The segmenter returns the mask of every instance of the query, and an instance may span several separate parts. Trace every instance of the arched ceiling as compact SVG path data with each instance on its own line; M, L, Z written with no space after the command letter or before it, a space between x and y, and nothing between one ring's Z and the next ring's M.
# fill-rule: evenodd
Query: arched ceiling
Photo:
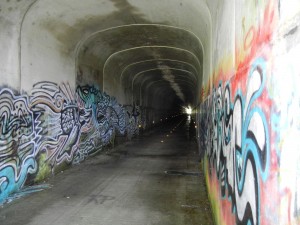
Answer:
M150 82L163 79L170 85L164 88L171 88L176 96L184 103L193 104L193 96L196 95L198 85L200 81L202 73L201 66L203 63L203 50L201 46L200 41L194 34L185 30L164 25L149 24L139 25L136 24L117 27L95 33L88 38L80 48L78 56L78 66L86 66L95 68L103 74L102 87L104 91L113 96L120 96L118 100L123 103L140 104L144 102L141 98L146 97L149 93L143 95L139 95L140 91L146 81ZM191 88L181 84L181 80L185 80L195 84L193 91L190 96L185 94L184 88ZM125 93L130 96L126 99L123 93L125 89L130 90ZM180 75L182 79L176 79ZM132 99L130 95L134 95Z
M138 104L145 107L164 108L182 105L196 105L203 76L203 73L208 72L205 68L210 56L210 13L204 0L192 0L188 1L176 0L78 0L37 0L32 2L25 14L22 29L27 31L23 38L32 42L45 37L45 41L56 43L59 48L60 54L74 59L74 65L77 76L77 85L83 85L92 83L97 85L105 92L116 97L121 104ZM44 49L52 51L47 45Z

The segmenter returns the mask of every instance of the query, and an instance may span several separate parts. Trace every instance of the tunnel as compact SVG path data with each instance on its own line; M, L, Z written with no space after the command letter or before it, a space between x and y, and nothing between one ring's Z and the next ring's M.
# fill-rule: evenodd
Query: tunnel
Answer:
M300 224L300 150L297 139L300 135L300 63L300 2L293 0L228 0L159 0L1 0L0 5L0 133L0 224L54 224L152 224L222 224L227 225ZM57 207L73 206L66 211L73 212L74 220L64 221L65 217L53 209ZM98 189L111 179L116 181L110 188L115 193L95 194ZM94 204L88 212L76 209ZM37 220L29 218L30 214L39 215ZM46 216L53 212L55 221ZM118 193L127 204L119 202ZM78 195L89 196L79 201ZM107 217L94 217L101 212ZM127 181L128 176L134 176L133 181ZM120 193L126 189L137 191ZM24 214L15 216L25 208ZM70 188L62 189L62 183Z

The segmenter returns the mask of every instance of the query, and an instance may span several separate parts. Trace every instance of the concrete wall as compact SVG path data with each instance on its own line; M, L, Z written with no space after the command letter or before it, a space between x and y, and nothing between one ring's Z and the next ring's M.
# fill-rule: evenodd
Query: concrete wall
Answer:
M140 109L136 107L123 106L117 103L115 99L102 92L94 86L77 86L76 90L72 89L69 84L63 83L59 84L47 81L34 84L30 92L21 94L15 90L8 88L2 88L0 92L0 108L1 122L0 145L0 204L10 200L9 195L20 190L26 184L31 184L42 180L71 164L79 163L88 157L102 150L105 146L114 144L115 136L124 136L129 139L138 134L139 130L139 125L142 124Z
M103 79L98 77L99 70L84 63L77 72L76 61L81 43L94 33L108 28L132 23L132 18L127 9L143 12L141 23L165 24L192 31L201 41L204 53L203 78L199 79L203 84L199 93L202 104L198 109L199 137L200 150L205 150L204 164L206 173L206 180L217 224L300 224L300 167L300 150L296 138L300 136L299 75L300 34L299 30L300 4L295 0L268 0L258 1L238 0L192 1L189 5L176 0L173 10L169 10L170 1L148 1L132 0L123 2L102 0L70 1L29 0L25 1L1 1L0 38L0 75L1 79L0 100L0 202L5 201L9 195L33 181L38 181L70 164L79 162L113 142L115 135L124 135L129 138L138 133L139 124L145 126L160 120L162 113L155 109L145 109L130 105L122 105L96 87L94 82ZM84 80L80 85L80 76L86 76ZM148 122L143 114L146 110Z
M18 1L14 2L6 1L0 3L1 18L0 23L0 45L2 50L0 54L0 76L1 80L0 99L0 204L18 196L12 194L21 190L24 186L38 182L72 164L79 163L88 157L102 150L109 145L114 145L116 136L122 136L126 139L130 139L139 133L140 125L146 125L141 114L142 109L137 106L125 105L120 105L115 98L104 93L98 88L99 84L92 79L90 83L84 85L76 84L76 44L82 36L70 34L75 40L67 36L61 37L67 27L73 31L69 25L61 23L61 16L60 8L48 1ZM72 9L63 19L71 24L77 15L83 15ZM98 14L100 10L93 10L93 6L89 11L90 14ZM78 10L82 6L78 0ZM104 13L108 12L109 6L106 10L102 8ZM96 4L100 2L92 1ZM47 7L43 7L46 3Z
M1 18L0 23L0 45L2 50L0 54L0 75L1 79L0 100L0 204L18 196L12 194L19 191L25 186L44 180L47 176L54 174L71 164L79 163L88 157L102 150L109 145L113 145L116 136L122 136L129 139L138 134L142 123L141 109L137 106L124 106L119 104L116 99L102 92L97 86L93 79L89 84L81 85L76 83L76 41L69 42L68 37L60 37L67 25L62 28L59 19L57 23L51 19L58 18L60 13L57 7L49 2L41 1L19 1L13 2L7 1L0 3ZM77 11L73 11L67 16L73 23L71 14L77 15ZM49 7L42 7L45 3ZM92 10L90 13L99 13Z
M21 38L20 31L24 16L26 13L26 11L34 1L32 0L26 1L17 1L19 2L1 1L0 4L0 25L1 29L0 36L0 50L1 48L0 57L0 71L1 85L13 87L19 90L21 85L20 80L20 42Z
M99 68L113 52L108 45L105 50L99 41L95 62L91 62L90 57L85 61L80 61L79 54L86 40L95 33L115 27L130 25L134 23L163 23L188 29L196 29L197 36L201 36L206 48L210 40L202 30L206 30L210 23L205 20L208 11L206 5L201 2L193 1L192 5L182 5L180 0L176 1L176 9L180 9L185 12L202 13L202 19L189 24L182 14L180 18L172 12L166 17L165 12L157 9L163 7L167 9L170 1L151 3L147 1L142 1L96 0L50 0L41 0L11 1L7 0L0 3L1 18L0 23L0 45L1 49L0 58L0 117L0 204L7 200L8 196L20 190L24 186L43 179L51 174L62 169L67 165L80 162L89 156L101 150L107 145L114 143L115 136L122 136L128 139L138 134L140 127L144 128L158 123L168 112L163 109L157 110L153 107L146 107L142 108L136 105L121 105L113 97L106 94L100 88L103 84L103 68ZM138 11L145 11L144 16Z
M217 224L300 224L300 150L298 140L300 133L299 119L300 107L299 101L300 95L298 86L300 82L299 63L300 50L299 27L300 3L296 1L263 1L233 0L228 2L218 1L208 2L213 20L213 47L212 51L214 72L205 80L209 80L202 89L203 102L197 113L199 128L199 142L201 149L205 151L204 165L208 190Z

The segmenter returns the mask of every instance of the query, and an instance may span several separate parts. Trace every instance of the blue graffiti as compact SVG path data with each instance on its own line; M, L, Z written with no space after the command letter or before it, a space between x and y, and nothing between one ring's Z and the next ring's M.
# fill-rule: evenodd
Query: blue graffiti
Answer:
M203 121L206 125L206 140L202 140L205 144L210 167L214 168L220 181L221 194L223 198L228 197L232 204L232 211L236 216L237 224L247 224L256 225L260 224L259 218L260 208L260 197L259 182L258 178L261 177L262 181L266 181L269 175L270 157L270 137L267 119L262 109L254 103L261 97L265 86L266 72L266 67L264 59L260 58L255 61L250 69L248 79L246 96L239 90L237 90L233 102L231 100L231 93L230 82L226 83L224 89L221 82L216 89L214 89L212 98L207 101L202 107L211 117L212 121L210 122L208 117L203 119L208 121Z
M40 130L36 128L36 121L33 113L28 106L28 98L25 96L17 96L9 89L5 88L0 91L0 204L9 196L9 194L20 189L26 181L27 175L36 172L37 166L35 159L37 149L36 148L36 144L40 139L40 135L39 137Z
M129 124L126 108L119 104L116 99L102 92L93 86L78 86L75 92L68 84L58 84L51 82L39 82L34 85L29 95L15 95L10 89L6 88L0 90L0 204L5 202L35 191L30 189L22 189L30 174L30 179L33 179L39 172L39 163L43 163L48 166L53 172L57 166L62 163L78 163L101 150L107 145L113 142L116 135L129 135L128 129L136 130L139 122L139 108L135 106L131 116L135 124ZM42 154L46 159L42 161L39 160Z
M114 138L116 134L124 135L126 127L125 114L125 110L121 105L117 103L116 99L111 97L92 86L79 86L76 91L78 97L78 101L82 111L87 112L85 117L89 118L89 124L87 127L88 132L83 136L77 155L76 159L76 163L81 161L89 155L97 152L102 149L102 147L111 143Z
M24 160L23 164L19 167L21 168L19 172L17 172L17 168L14 166L17 166L13 163L4 164L2 169L0 171L0 204L2 204L8 197L11 193L19 191L23 186L26 180L28 174L32 174L36 172L37 168L37 164L36 160L32 157L28 157Z

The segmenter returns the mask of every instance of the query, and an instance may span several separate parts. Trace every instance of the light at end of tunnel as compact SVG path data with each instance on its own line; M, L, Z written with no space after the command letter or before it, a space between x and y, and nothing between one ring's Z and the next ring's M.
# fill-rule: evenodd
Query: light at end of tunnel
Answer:
M189 105L188 107L184 107L184 109L186 114L191 115L192 113L192 109Z
M155 124L155 121L153 121L153 124Z

